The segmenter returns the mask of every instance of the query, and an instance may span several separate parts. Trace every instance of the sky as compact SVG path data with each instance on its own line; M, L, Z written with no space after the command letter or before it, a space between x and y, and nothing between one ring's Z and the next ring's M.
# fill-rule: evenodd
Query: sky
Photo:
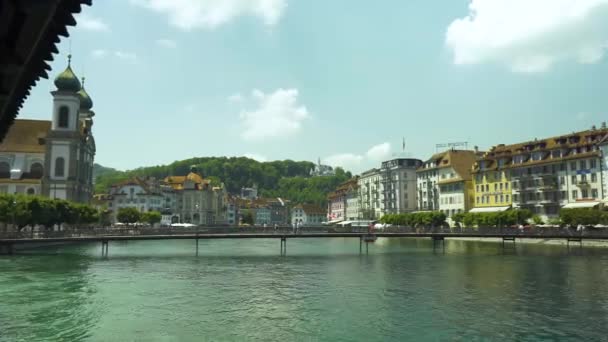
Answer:
M608 66L605 55L608 48L608 0L384 0L380 1L324 0L97 0L76 17L78 25L70 29L71 38L62 40L52 65L51 79L39 82L18 117L50 120L54 76L65 69L70 51L75 74L86 77L86 88L94 103L94 132L97 148L96 163L124 170L162 164L193 157L216 156L248 156L261 161L290 159L316 161L343 167L356 173L380 165L381 161L402 155L427 160L437 149L436 144L466 142L483 150L500 143L508 144L587 129L608 119Z

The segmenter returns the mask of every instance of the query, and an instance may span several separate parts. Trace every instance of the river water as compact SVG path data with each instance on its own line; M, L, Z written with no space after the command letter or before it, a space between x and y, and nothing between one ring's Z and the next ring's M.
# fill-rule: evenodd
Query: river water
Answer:
M288 240L287 256L280 256L279 240L201 241L199 256L194 256L194 241L110 242L109 257L102 257L100 244L79 245L45 248L0 258L0 341L408 341L475 341L498 340L536 341L548 340L605 341L608 333L608 249L598 248L568 249L564 246L516 245L503 250L500 243L446 240L445 251L433 249L431 241L423 239L380 239L370 246L369 254L359 254L359 241L354 239Z

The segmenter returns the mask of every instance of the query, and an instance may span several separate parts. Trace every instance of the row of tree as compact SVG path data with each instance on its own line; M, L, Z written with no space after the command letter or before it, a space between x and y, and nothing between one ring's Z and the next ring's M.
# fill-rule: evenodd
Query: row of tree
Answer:
M243 157L210 157L206 158L195 158L174 162L168 165L145 167L127 171L120 171L95 165L96 187L96 193L106 193L112 185L136 176L141 177L154 177L158 179L162 179L168 176L179 176L188 174L192 165L196 166L200 174L209 179L217 186L222 181L229 193L239 193L241 188L257 185L261 195L267 197L279 197L291 200L294 204L309 203L324 206L326 202L328 193L334 190L340 184L351 178L352 174L340 168L336 168L335 176L315 177L310 177L310 172L314 167L313 163L305 161L298 162L290 160L266 162L259 162L255 160Z
M0 194L0 221L6 225L10 224L20 230L27 226L41 226L49 230L56 225L68 224L69 225L86 225L100 222L103 214L93 207L88 205L73 203L68 201L57 199L52 199L36 196Z
M533 218L534 216L532 212L528 210L513 209L501 212L477 213L461 213L455 214L452 218L454 222L463 227L490 227L509 226L523 224L527 224L529 220Z
M383 216L380 220L383 223L394 225L405 226L417 227L421 226L428 227L438 227L446 224L446 216L443 212L434 211L432 212L404 213L398 214L388 214Z
M160 212L155 211L145 212L141 212L135 208L129 207L120 208L117 213L117 220L122 223L128 224L141 223L146 223L152 225L161 222L162 216Z
M608 225L608 211L602 211L594 209L579 208L577 209L562 209L560 212L560 223L567 225L576 226L580 224L587 226L599 224Z

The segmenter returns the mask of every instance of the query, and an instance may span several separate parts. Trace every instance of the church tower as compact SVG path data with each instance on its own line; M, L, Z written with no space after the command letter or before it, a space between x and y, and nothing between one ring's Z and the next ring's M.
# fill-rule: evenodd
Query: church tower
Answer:
M92 185L92 174L95 146L91 130L93 120L92 101L79 80L71 69L71 55L69 55L67 68L55 78L54 83L57 89L51 92L53 99L53 111L51 129L46 138L45 174L42 185L43 193L51 198L64 199L76 202L85 203L89 202L93 192Z

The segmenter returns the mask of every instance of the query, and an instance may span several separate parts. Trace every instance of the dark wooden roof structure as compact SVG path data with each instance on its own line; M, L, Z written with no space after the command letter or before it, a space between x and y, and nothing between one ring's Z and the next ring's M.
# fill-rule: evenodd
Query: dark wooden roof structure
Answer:
M76 22L73 15L80 12L83 5L91 5L93 0L0 0L0 142L3 140L14 121L25 100L38 80L42 78L48 78L48 73L51 69L48 63L53 60L53 54L58 53L57 45L60 41L60 37L69 37L67 26L75 26Z

